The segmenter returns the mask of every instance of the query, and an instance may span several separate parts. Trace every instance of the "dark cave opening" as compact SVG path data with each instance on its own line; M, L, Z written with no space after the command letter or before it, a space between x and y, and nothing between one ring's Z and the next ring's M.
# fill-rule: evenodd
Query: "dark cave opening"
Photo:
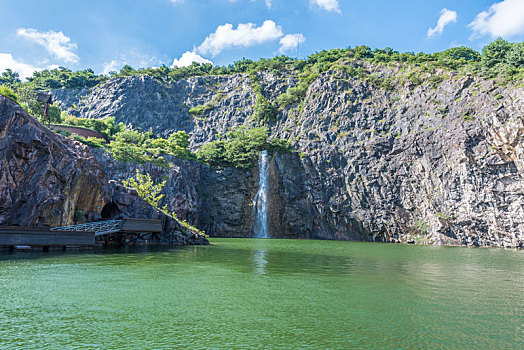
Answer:
M113 202L107 203L106 203L102 209L101 214L102 219L106 219L115 218L120 214L120 211L116 203L112 201Z

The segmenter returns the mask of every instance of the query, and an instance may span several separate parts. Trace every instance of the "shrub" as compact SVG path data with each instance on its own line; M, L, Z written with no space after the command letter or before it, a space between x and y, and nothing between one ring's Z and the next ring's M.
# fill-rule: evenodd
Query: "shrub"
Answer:
M83 127L103 134L106 138L110 139L117 134L125 131L125 126L123 123L115 124L115 120L113 117L109 117L102 119L80 118L73 116L69 115L66 113L62 112L61 115L62 122L67 125ZM135 131L131 130L129 134L124 134L120 136L122 137L140 137L140 132Z
M49 108L46 122L58 124L59 122L60 124L62 120L61 119L62 112L59 106L55 104L53 104L49 106Z
M137 130L126 130L116 134L114 138L107 146L107 150L116 160L124 162L128 161L138 163L144 163L149 162L164 167L168 167L168 163L163 155L170 155L186 159L196 159L195 155L188 150L189 142L189 135L184 131L177 131L170 135L167 139L161 138L154 138L151 132L144 133Z
M199 116L203 115L206 111L211 110L215 108L215 104L211 101L207 101L204 105L199 105L190 109L189 110L189 114L197 116Z
M466 61L480 61L480 54L476 51L472 49L467 47L462 46L458 47L451 48L443 52L438 55L440 59L444 59L457 60L463 59Z
M3 85L1 86L0 87L0 95L4 96L16 102L18 102L18 97L15 93L10 87Z
M143 174L137 169L135 178L131 178L121 181L125 187L130 187L136 190L139 197L143 199L158 210L169 216L170 216L186 229L196 232L203 235L208 238L204 231L202 231L186 222L185 220L181 220L176 216L175 212L169 213L167 209L167 204L161 207L160 203L164 196L161 192L165 186L166 182L165 180L156 183L152 180L151 175L147 173Z
M102 148L106 146L106 144L105 140L99 138L93 137L89 137L85 138L81 136L76 134L72 134L72 136L70 137L75 140L83 143L89 146L98 148ZM64 132L66 133L62 133L64 136L70 136L71 134L67 135L67 131Z
M414 226L415 233L419 235L426 235L428 231L429 227L429 225L422 219L418 219L420 220L417 220Z
M150 173L143 174L136 168L136 178L131 178L121 181L125 187L130 187L136 190L139 197L140 197L155 208L160 209L160 202L165 195L160 193L165 185L166 180L155 184L152 179Z
M474 120L474 117L472 115L465 113L464 112L462 116L464 121L470 121Z
M277 105L281 108L285 108L293 104L298 102L302 102L306 95L310 84L305 81L301 81L296 87L292 87L287 89L286 93L283 94L277 97L276 101Z
M499 63L504 63L506 60L506 56L512 45L508 42L502 38L498 38L498 39L487 45L483 48L482 53L481 59L483 64L487 67L492 67Z
M15 72L8 68L0 75L0 85L5 84L14 85L21 82L19 78L19 73Z
M107 77L100 75L95 75L92 69L87 69L75 72L63 67L58 67L60 68L49 70L47 69L42 71L34 72L32 77L28 78L28 82L24 84L30 87L31 90L39 89L51 89L68 88L72 89L89 88L93 87L107 80Z
M522 43L517 43L513 44L511 48L507 53L506 58L506 62L511 65L515 67L524 67L524 42L520 42Z
M251 168L256 162L258 158L258 154L263 150L267 150L271 153L278 152L288 152L292 149L290 145L286 140L276 139L268 140L268 129L265 127L260 127L249 129L245 127L240 127L224 135L219 134L217 139L206 144L197 152L197 159L210 165L239 167L245 169Z
M292 95L287 93L283 93L276 98L276 101L277 105L281 108L285 108L297 102L299 100L294 96Z
M266 99L261 93L257 93L257 97L256 104L254 108L253 120L263 123L271 122L275 120L278 113L277 108Z

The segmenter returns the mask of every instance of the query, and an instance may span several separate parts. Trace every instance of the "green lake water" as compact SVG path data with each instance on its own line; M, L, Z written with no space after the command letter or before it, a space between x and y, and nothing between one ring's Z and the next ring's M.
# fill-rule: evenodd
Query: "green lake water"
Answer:
M231 349L254 348L410 349L439 348L497 349L524 348L524 251L457 247L412 246L374 243L297 240L214 239L212 246L71 253L20 253L0 255L0 348L4 349L135 349L210 348Z

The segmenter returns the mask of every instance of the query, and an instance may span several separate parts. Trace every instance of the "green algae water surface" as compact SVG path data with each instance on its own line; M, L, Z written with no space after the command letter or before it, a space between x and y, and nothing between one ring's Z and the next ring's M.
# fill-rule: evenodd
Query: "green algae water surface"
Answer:
M382 349L460 348L499 349L524 347L524 251L323 241L237 239L213 239L214 246L186 247L159 250L79 253L69 254L20 253L0 255L0 349L171 349L175 348L204 349L283 348Z

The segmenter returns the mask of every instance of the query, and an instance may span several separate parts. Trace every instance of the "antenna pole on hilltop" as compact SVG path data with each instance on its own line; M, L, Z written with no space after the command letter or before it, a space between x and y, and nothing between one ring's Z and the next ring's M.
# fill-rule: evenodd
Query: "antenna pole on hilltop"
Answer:
M299 53L299 47L300 39L298 34L296 35L297 41L297 47L296 58L298 61Z

